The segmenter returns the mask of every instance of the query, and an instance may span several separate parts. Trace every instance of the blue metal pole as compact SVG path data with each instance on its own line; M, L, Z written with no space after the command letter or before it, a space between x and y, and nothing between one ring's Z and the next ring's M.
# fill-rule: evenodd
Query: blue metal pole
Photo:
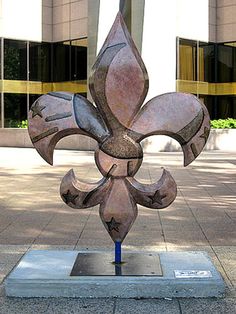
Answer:
M121 243L120 241L116 241L115 244L115 264L120 264L121 262Z

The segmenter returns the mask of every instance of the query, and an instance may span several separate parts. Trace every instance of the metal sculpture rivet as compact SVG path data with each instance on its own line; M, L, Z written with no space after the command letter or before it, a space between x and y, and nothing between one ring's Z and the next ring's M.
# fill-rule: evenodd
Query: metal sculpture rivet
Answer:
M53 151L59 139L72 134L80 134L90 136L98 142L98 148L95 153L96 165L104 177L98 182L93 184L81 182L76 179L73 170L69 171L62 180L60 190L62 199L68 206L80 209L100 205L99 211L101 219L107 231L116 245L117 252L120 252L120 246L138 215L137 204L152 208L159 209L169 206L175 199L177 192L176 183L168 171L164 169L160 180L153 184L143 184L137 181L134 176L142 164L143 152L140 142L145 138L152 135L167 135L177 140L181 145L184 155L184 166L190 164L199 154L202 150L208 137L210 128L208 112L203 104L193 95L182 93L169 93L158 96L150 100L141 108L148 90L148 75L144 64L137 50L120 13L119 12L93 67L89 82L90 91L96 106L85 98L77 94L54 92L41 96L32 106L29 115L29 133L32 141L39 154L49 163L53 164ZM120 263L120 253L116 254L116 262Z

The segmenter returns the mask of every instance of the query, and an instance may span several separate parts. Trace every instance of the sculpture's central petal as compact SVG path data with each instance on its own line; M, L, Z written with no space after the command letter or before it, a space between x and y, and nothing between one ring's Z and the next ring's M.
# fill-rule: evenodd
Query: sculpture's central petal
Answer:
M137 50L120 13L118 13L116 19L100 52L92 70L93 71L89 82L91 94L99 109L102 113L108 124L113 131L117 128L117 124L121 124L127 128L141 106L146 96L148 89L148 75L144 64Z

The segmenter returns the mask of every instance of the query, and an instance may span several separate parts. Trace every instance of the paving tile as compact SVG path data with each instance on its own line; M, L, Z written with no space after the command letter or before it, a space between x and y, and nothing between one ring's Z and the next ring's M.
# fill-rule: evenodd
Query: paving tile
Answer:
M231 314L236 313L236 303L235 299L185 299L181 299L180 302L181 309L183 314Z
M135 251L196 250L207 251L231 290L236 283L235 270L235 241L236 200L235 196L236 188L235 176L236 172L235 164L231 163L236 157L236 153L212 152L204 152L194 163L186 168L182 166L182 153L170 153L146 154L144 162L137 175L138 179L146 183L154 182L160 178L163 166L170 170L178 185L178 195L174 203L167 208L158 211L139 206L139 215L123 244L123 250ZM0 266L2 270L1 281L10 267L16 263L29 248L34 249L81 249L85 250L96 249L113 251L114 245L100 220L98 206L92 209L84 210L73 209L68 207L62 202L58 193L61 178L73 166L78 177L94 181L101 177L95 166L93 152L82 152L57 150L55 154L54 167L47 165L37 154L33 149L0 148L1 161L0 212ZM55 303L55 308L43 304L45 312L49 308L57 313L57 308L66 308L64 304ZM35 312L40 311L40 307L37 303ZM159 305L150 301L156 309ZM14 314L14 304L10 308ZM30 299L27 307L31 309ZM19 157L16 163L15 156ZM217 306L213 301L212 306ZM142 307L142 303L136 303ZM134 299L132 304L136 304Z
M0 284L0 297L5 297L5 292L3 284Z
M41 314L42 313L52 313L63 314L68 313L93 314L91 313L105 314L112 313L114 305L114 300L81 299L76 299L62 298L58 299L54 298L45 299L41 298L31 298L27 299L15 298L8 298L0 297L0 313L5 314L17 314L22 313L26 314L37 313Z
M130 314L128 313L136 314L145 313L152 314L156 313L175 314L180 313L178 302L175 300L150 299L146 300L123 299L119 299L116 301L115 314Z
M236 264L235 266L236 260L236 247L234 246L214 246L214 250L224 269L232 282L235 282L236 280Z
M93 314L95 313L98 314L108 314L113 313L114 303L115 301L111 299L57 299L53 299L53 302L50 302L50 304L47 310L47 313L56 313L60 314L69 313Z

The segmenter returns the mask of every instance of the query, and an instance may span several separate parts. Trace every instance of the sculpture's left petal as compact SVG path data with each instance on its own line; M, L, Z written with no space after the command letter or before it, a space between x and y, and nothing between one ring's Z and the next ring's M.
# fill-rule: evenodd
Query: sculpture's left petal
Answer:
M103 120L98 111L88 100L81 96L67 93L56 92L54 93L49 93L38 98L32 106L29 115L29 134L32 142L38 152L48 163L53 164L53 151L58 141L64 137L73 134L83 134L92 137L99 142L103 142L109 135L109 132Z
M113 130L116 128L117 120L122 124L127 127L141 106L146 96L148 89L148 76L145 66L133 41L128 31L121 14L119 12L93 67L89 83L90 90L93 98L107 122Z
M191 94L179 93L169 93L158 96L152 99L144 106L134 119L131 129L136 133L132 135L138 142L147 137L153 135L166 135L172 137L180 143L184 154L184 166L186 166L192 162L201 152L205 145L209 135L210 129L210 120L208 112L205 106L198 98Z
M72 168L64 177L61 182L60 190L60 194L63 201L69 206L73 208L77 208L79 209L91 207L101 203L103 200L108 190L111 185L111 182L109 178L102 178L99 182L93 183L88 183L80 181L76 178Z

